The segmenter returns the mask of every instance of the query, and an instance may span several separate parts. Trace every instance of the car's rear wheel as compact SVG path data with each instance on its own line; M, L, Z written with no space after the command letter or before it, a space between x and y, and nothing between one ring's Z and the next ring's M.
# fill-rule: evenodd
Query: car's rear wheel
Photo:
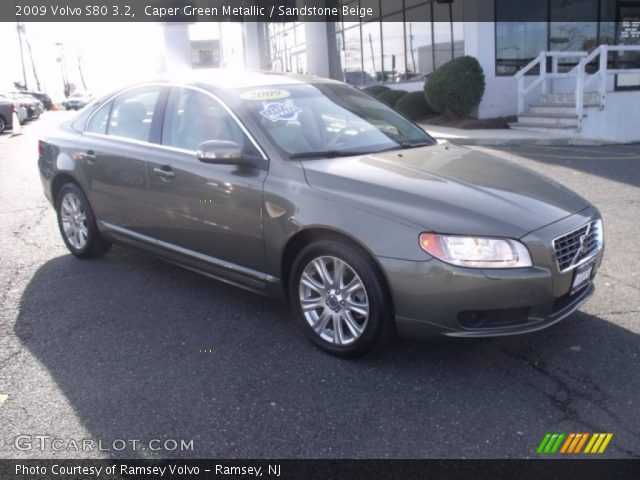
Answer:
M104 255L112 245L101 236L96 224L95 218L87 197L79 186L73 183L67 183L60 188L56 198L56 209L60 231L64 241L70 252L79 258L94 258Z
M392 308L383 277L364 252L346 243L334 240L322 240L310 244L301 251L293 265L289 283L289 295L297 317L303 329L312 342L329 353L343 357L355 357L363 355L392 337L394 329Z
M2 116L0 116L0 133L2 133L6 128L6 122Z

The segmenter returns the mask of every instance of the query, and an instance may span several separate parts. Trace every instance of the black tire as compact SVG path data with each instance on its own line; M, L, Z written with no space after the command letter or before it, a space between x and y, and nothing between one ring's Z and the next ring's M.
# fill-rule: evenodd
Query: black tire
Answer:
M79 258L87 259L100 257L110 250L111 244L102 237L97 227L94 213L86 196L80 187L74 183L66 183L60 189L57 195L55 205L60 233L66 246L72 254ZM63 201L68 194L73 194L79 201L82 210L85 216L85 220L83 224L87 229L86 242L80 247L72 244L64 230L61 210Z
M362 356L370 352L374 348L378 349L385 345L395 336L395 325L392 304L385 280L378 268L372 261L367 253L361 249L339 240L326 239L313 242L302 249L293 264L289 277L288 291L292 307L296 318L305 333L312 342L323 350L335 356L346 358L353 358ZM347 345L339 345L324 338L311 326L311 322L307 320L303 311L300 298L300 280L303 273L313 260L324 257L338 259L346 263L359 278L364 286L368 303L369 314L361 334L351 343ZM326 302L324 309L328 308ZM343 321L342 325L347 326ZM336 330L332 329L323 332Z
M6 123L5 119L1 116L0 117L0 133L2 133L6 128Z

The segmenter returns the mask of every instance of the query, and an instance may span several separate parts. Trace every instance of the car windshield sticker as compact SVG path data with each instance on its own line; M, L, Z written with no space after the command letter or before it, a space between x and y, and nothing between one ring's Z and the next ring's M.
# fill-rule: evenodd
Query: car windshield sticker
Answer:
M255 89L244 92L239 96L246 100L253 100L264 101L275 100L285 98L290 96L289 92L285 90L273 88L264 88L260 89Z
M294 105L280 102L267 103L263 110L259 112L261 114L272 122L276 122L282 120L287 121L296 119L298 113L302 111L302 110Z

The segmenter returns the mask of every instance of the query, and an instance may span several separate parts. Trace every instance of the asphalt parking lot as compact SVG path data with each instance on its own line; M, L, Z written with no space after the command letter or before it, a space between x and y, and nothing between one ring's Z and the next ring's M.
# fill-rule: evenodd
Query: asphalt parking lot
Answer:
M494 152L550 176L580 193L599 207L605 219L606 256L596 281L597 293L582 310L549 330L525 336L480 340L436 340L424 343L398 342L383 351L355 362L332 358L315 349L295 327L285 306L162 262L155 258L116 247L100 260L82 261L71 257L60 239L53 210L42 195L36 164L38 135L68 113L49 112L18 136L0 135L0 246L0 458L95 458L146 457L197 458L507 458L536 457L535 449L546 432L611 432L614 436L605 457L640 458L640 258L637 241L640 236L640 145L592 147L505 147ZM62 439L95 439L110 447L115 439L193 440L193 450L151 452L147 450L18 450L13 443L19 434L43 434Z

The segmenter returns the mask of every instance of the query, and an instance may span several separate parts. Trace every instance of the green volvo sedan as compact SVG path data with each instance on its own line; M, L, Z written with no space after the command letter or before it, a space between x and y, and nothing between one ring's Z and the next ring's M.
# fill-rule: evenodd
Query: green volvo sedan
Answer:
M398 334L415 338L433 335L480 337L526 333L549 327L574 312L594 293L593 278L604 255L603 224L598 210L586 200L552 180L494 156L434 141L423 129L377 99L343 83L324 79L271 74L218 72L183 81L157 81L124 88L96 101L39 142L39 168L45 194L56 209L61 236L73 256L90 259L105 254L113 242L138 248L185 267L254 292L280 297L290 302L298 322L312 342L333 355L353 357L364 354Z

